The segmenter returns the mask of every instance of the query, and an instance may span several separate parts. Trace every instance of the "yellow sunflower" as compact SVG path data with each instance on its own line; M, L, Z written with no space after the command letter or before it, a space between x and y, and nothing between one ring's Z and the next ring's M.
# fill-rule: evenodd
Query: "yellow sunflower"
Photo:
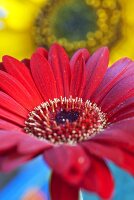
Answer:
M36 16L43 3L44 5L44 0L0 0L0 57L4 54L9 54L18 58L21 59L25 57L29 57L35 48L36 46L33 38L32 29Z
M9 54L17 57L20 59L29 56L37 46L44 46L48 48L54 41L58 42L65 47L67 51L71 54L78 48L84 47L88 48L91 52L100 46L104 45L108 45L111 50L111 60L112 62L118 58L124 56L128 56L134 59L134 42L133 38L134 22L134 0L75 0L12 0L0 0L0 57L4 54Z

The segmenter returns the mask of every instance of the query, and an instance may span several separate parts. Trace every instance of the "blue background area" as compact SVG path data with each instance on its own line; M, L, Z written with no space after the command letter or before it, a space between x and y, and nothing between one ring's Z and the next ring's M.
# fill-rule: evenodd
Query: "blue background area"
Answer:
M20 200L22 196L28 190L34 188L39 188L43 191L44 191L47 196L49 196L48 186L49 184L50 171L46 164L44 166L44 162L40 156L39 158L35 159L22 167L19 172L0 192L0 200ZM109 165L111 169L114 176L116 185L115 194L113 200L133 200L134 198L134 180L132 176L115 166L114 164L110 163ZM87 193L83 193L83 200L99 200L99 198L95 195Z

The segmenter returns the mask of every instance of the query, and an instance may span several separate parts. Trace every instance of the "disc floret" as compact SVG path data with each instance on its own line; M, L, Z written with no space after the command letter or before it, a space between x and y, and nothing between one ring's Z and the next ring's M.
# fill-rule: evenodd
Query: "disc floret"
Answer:
M106 125L107 123L106 116L96 104L91 102L90 100L86 100L85 102L80 98L78 97L74 98L71 96L68 98L64 97L57 98L41 103L39 106L35 107L33 111L29 113L28 119L25 122L25 131L29 134L38 138L41 140L47 140L55 144L62 144L64 143L73 144L86 140L102 131Z

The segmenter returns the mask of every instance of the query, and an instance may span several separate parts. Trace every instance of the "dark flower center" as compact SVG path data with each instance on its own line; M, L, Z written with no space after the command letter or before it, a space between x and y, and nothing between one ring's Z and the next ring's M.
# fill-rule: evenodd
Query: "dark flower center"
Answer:
M60 111L56 114L56 115L55 119L57 124L59 125L60 124L65 124L67 119L69 122L73 122L77 120L79 116L79 112L74 110L66 111L67 110L62 110Z
M81 98L75 97L77 98L72 98L71 96L68 98L63 98L61 97L60 99L56 98L54 100L50 100L47 102L45 102L38 106L31 112L29 114L28 118L25 123L25 128L24 128L26 132L27 133L40 139L41 140L48 140L53 143L56 144L60 144L65 143L74 144L90 138L99 133L106 127L107 123L106 115L102 112L100 108L97 107L97 105L92 103L88 100L84 102Z

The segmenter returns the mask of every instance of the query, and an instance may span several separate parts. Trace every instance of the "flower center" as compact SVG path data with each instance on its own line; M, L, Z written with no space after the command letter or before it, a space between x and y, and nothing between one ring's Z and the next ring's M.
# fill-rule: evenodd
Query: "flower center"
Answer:
M57 0L46 0L46 1L36 19L34 28L35 40L38 46L42 46L49 47L52 43L57 42L63 46L71 55L76 49L85 47L92 51L100 46L104 45L108 45L109 47L115 43L121 37L122 33L121 27L122 21L121 11L122 11L119 0L76 0L63 0L65 1Z
M106 127L107 123L106 114L102 112L100 108L97 107L97 105L92 103L88 100L84 102L83 102L82 98L72 98L71 96L68 98L55 98L54 100L50 100L45 102L38 106L31 112L29 114L28 118L25 122L25 132L42 140L48 140L53 143L56 144L61 144L65 143L74 144L78 143L78 142L86 140L100 132Z
M74 110L68 110L70 111L62 110L60 111L56 114L55 119L58 125L61 124L65 124L68 119L69 122L73 122L77 120L79 116L79 112Z

